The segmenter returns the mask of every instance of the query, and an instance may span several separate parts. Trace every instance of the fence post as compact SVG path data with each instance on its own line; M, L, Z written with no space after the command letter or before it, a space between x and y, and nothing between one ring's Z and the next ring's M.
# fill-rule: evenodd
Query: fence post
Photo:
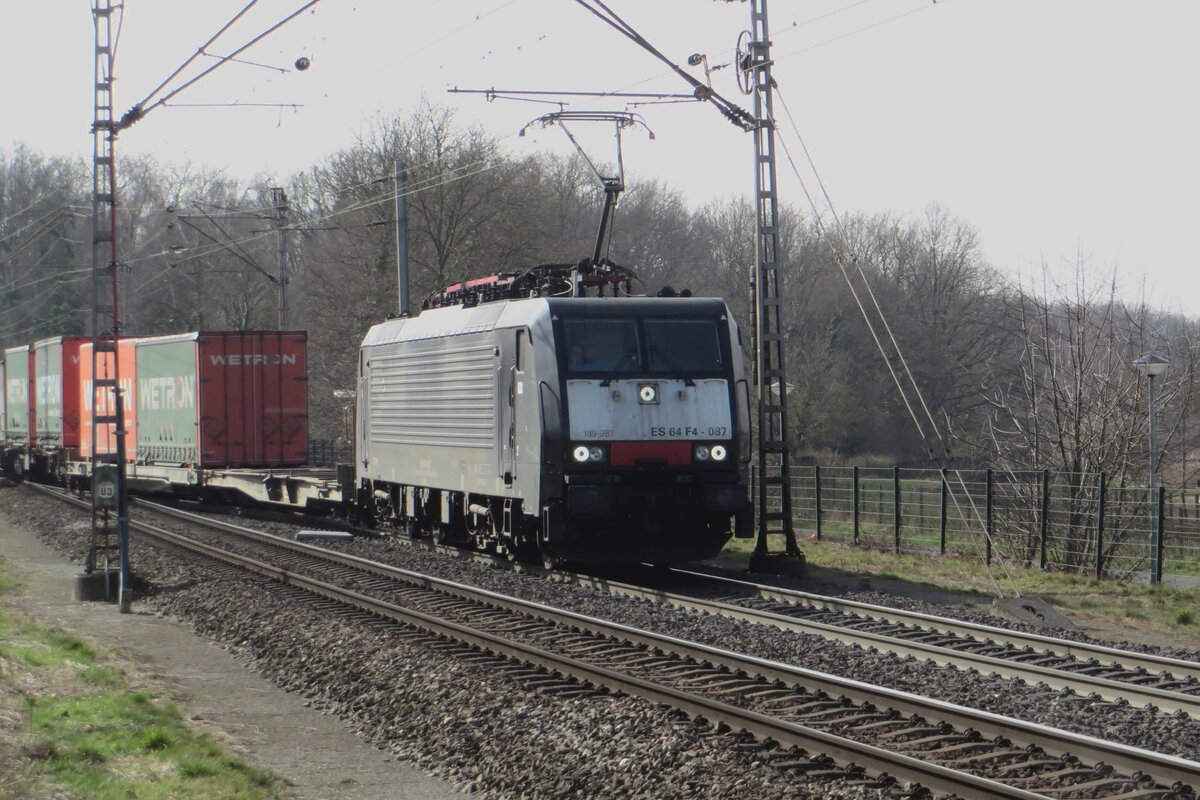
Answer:
M988 565L992 563L993 547L994 517L994 507L993 500L994 482L993 469L987 468L985 475L985 560Z
M901 549L901 493L900 468L896 465L893 469L893 498L894 544L895 552L899 553Z
M1157 577L1157 582L1162 582L1163 569L1165 534L1164 526L1165 514L1165 486L1158 486L1157 507L1158 536L1156 542L1156 551L1153 555L1155 567L1154 573Z
M860 530L860 514L859 495L860 483L859 468L857 465L852 467L852 506L853 528L853 544L859 544Z
M815 534L817 541L821 541L822 537L822 514L821 491L821 478L819 465L814 465L813 471L815 494Z
M1106 473L1102 470L1099 476L1096 542L1095 565L1095 579L1101 579L1103 575L1104 562L1103 549L1104 545L1103 541L1104 535L1106 498L1107 488Z
M948 470L944 466L940 471L941 478L940 495L940 536L939 551L943 556L946 552L947 538L948 483Z
M1042 469L1042 486L1040 530L1040 568L1044 570L1047 564L1047 546L1048 522L1050 503L1050 492L1049 469Z

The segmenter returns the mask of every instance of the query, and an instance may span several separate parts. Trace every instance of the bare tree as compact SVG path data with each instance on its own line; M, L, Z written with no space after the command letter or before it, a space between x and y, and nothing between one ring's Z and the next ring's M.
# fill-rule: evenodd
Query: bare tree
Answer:
M992 383L985 395L992 409L989 426L997 466L1013 476L1022 471L1048 469L1063 473L1057 491L1065 515L1059 523L1063 534L1055 539L1056 560L1071 565L1089 564L1094 554L1092 537L1078 534L1095 511L1094 481L1101 471L1124 483L1131 474L1144 475L1147 416L1145 379L1133 368L1133 361L1144 352L1160 347L1169 353L1174 343L1163 334L1163 318L1152 314L1145 306L1130 307L1120 302L1115 278L1096 288L1088 287L1081 265L1074 286L1054 286L1054 293L1036 293L1021 285L1008 300L1010 322L1019 342L1019 357L1010 363L1010 372ZM1031 560L1039 543L1039 514L1025 512L1022 518L1007 520L1010 535L1025 538L1016 542L1025 560ZM1175 404L1190 368L1161 379L1160 403L1167 409ZM1110 552L1130 532L1113 525L1108 536ZM1172 434L1164 437L1164 448L1170 445Z
M9 155L0 150L0 305L6 310L0 322L0 343L24 343L48 335L83 332L84 318L78 311L82 291L89 286L90 240L86 169L81 160L45 157L20 144Z

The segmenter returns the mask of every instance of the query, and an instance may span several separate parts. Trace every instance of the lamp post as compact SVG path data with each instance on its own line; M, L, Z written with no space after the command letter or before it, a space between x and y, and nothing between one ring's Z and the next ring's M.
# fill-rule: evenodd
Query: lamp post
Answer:
M1156 488L1156 435L1155 378L1166 372L1170 361L1154 353L1149 353L1135 360L1134 365L1148 380L1149 434L1149 484L1151 500L1151 524L1150 584L1154 585L1161 581L1161 534Z

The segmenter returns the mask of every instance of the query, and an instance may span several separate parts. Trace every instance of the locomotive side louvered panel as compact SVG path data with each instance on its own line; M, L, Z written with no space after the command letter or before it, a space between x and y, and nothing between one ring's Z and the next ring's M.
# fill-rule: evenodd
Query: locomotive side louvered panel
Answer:
M370 440L376 444L470 448L492 451L496 438L495 355L491 335L481 333L446 338L405 342L381 348L370 356L368 388L370 398L368 419Z

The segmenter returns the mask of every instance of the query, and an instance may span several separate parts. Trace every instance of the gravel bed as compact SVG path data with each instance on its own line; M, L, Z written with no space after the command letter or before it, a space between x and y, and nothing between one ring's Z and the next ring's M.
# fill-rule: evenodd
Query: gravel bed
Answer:
M915 693L1194 760L1200 749L1200 720L1084 698L1016 680L981 675L975 670L962 670L829 641L821 638L662 606L643 600L613 597L596 590L554 582L496 567L429 552L402 541L386 539L359 539L349 543L328 542L324 546L374 560L515 596L711 645ZM957 606L950 608L867 591L852 598L868 602L896 605L945 616L966 617ZM226 520L282 536L292 536L295 526L228 516ZM1060 629L1012 625L983 613L974 613L975 621L1058 636Z
M825 583L815 588L803 579L784 576L747 575L724 567L705 567L715 575L766 584L782 588L830 596L852 601L953 618L958 620L1002 628L1024 633L1034 633L1057 638L1105 645L1133 652L1152 654L1192 661L1200 661L1200 648L1162 647L1145 643L1097 637L1078 630L1018 621L989 612L986 608L967 604L942 604L923 601L909 596L868 589L855 589L840 585Z
M1164 647L1144 643L1098 637L1077 630L1065 629L1051 625L1038 625L996 615L981 607L968 604L944 604L925 601L908 596L869 589L856 589L835 585L823 584L815 588L803 578L763 575L749 575L720 565L694 565L699 571L710 570L711 574L845 599L858 602L935 615L1025 633L1033 633L1062 639L1100 644L1133 652L1152 654L1192 661L1200 661L1200 648ZM209 514L215 518L292 539L298 529L322 529L321 520L292 523L277 520L265 521L252 516ZM355 546L367 545L365 557L370 557L371 546L392 547L407 547L407 543L378 539L358 539ZM324 544L336 550L345 547L337 544Z
M595 590L558 583L428 552L401 542L385 540L357 540L349 544L329 543L331 548L413 570L490 589L494 591L744 653L907 691L1148 749L1194 759L1200 750L1200 720L1094 701L1016 680L982 676L976 670L962 670L852 646L842 645L817 637L661 606L642 600L612 597ZM948 615L945 607L935 612Z
M422 645L410 636L311 609L279 587L217 567L186 561L139 540L134 555L135 569L150 583L150 594L138 603L185 621L199 633L216 640L278 685L307 697L321 710L338 715L373 743L479 797L780 798L876 798L896 795L844 782L830 783L770 767L765 753L732 747L732 737L717 735L665 709L636 699L603 694L570 700L537 694L488 668L454 659ZM85 514L25 490L2 490L0 509L55 549L81 561L86 546L89 523Z

